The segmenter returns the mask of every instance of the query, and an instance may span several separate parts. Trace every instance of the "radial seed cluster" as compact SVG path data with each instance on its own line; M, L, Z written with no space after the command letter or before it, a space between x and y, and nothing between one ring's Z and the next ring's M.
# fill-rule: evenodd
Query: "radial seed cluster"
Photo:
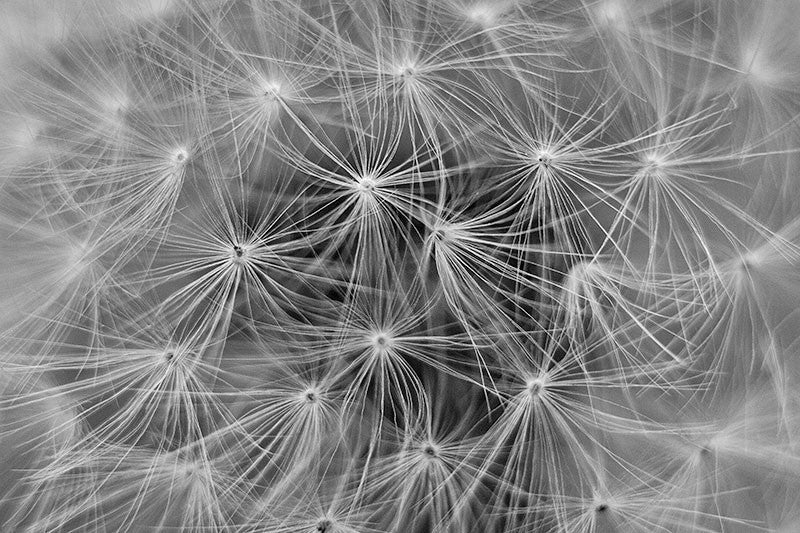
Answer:
M26 532L427 533L659 533L800 531L800 4L796 0L117 0L19 0L0 5L0 110L0 530Z

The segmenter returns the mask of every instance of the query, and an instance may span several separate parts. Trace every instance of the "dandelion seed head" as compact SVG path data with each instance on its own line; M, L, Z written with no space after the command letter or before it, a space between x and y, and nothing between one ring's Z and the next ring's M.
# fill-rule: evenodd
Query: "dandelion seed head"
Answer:
M394 71L395 76L404 82L410 82L417 76L418 72L418 67L417 62L409 59L397 65Z
M280 81L275 79L261 79L257 88L257 96L264 98L266 103L271 104L283 96L284 87Z
M190 357L190 352L179 346L169 345L162 350L156 353L157 358L163 363L170 365L176 365L181 363Z
M709 438L707 441L695 442L689 444L686 450L686 462L696 468L700 468L704 465L707 465L714 461L715 452L714 445Z
M668 164L668 160L666 156L655 151L651 151L643 155L641 159L641 167L635 175L634 179L648 178L651 177L664 177L664 170Z
M180 167L184 165L189 158L190 154L187 148L183 147L179 147L172 151L170 157L170 161L174 167Z
M302 392L301 396L301 400L306 403L311 404L315 404L319 402L321 397L322 391L317 387L309 387Z
M386 332L382 331L378 331L369 337L369 341L372 346L376 352L381 353L392 348L394 344L392 337Z
M357 181L356 188L359 193L363 195L371 196L374 192L377 186L376 178L371 174L367 174L367 175L359 177Z
M450 224L444 223L438 223L432 228L431 235L431 239L435 242L441 244L445 244L454 240L455 234L455 230Z
M250 247L244 244L234 244L231 248L231 261L238 265L242 265L249 261L250 257L251 251Z
M545 393L546 381L543 377L537 377L527 381L525 390L533 401L543 397L541 396Z
M420 447L419 450L422 456L427 460L432 460L438 458L441 452L440 447L432 442L428 441L423 443Z
M664 167L666 164L666 156L657 152L652 151L646 153L642 158L643 165L647 168L656 168L656 169Z
M681 446L683 456L688 463L698 467L711 461L716 454L719 443L716 435L700 434L696 435L687 435L685 441L682 441Z
M531 159L532 165L536 168L542 168L546 169L550 167L553 162L555 156L551 150L547 148L540 148L533 150L531 155Z
M14 422L41 405L48 444L47 460L32 466L30 482L0 496L0 530L56 530L89 519L88 529L116 529L141 517L156 527L186 530L277 529L315 532L543 529L578 531L623 519L663 531L745 524L722 515L737 505L739 467L700 487L723 459L797 463L794 442L779 443L770 420L792 411L796 371L782 366L796 348L793 282L796 235L773 234L795 203L796 52L791 9L738 1L723 10L703 2L584 0L575 3L478 0L382 3L359 0L317 5L313 2L194 2L143 0L100 8L97 28L85 34L66 16L63 37L46 36L7 82L6 129L0 133L2 232L9 237L2 263L11 276L0 293L32 319L1 315L4 368L37 384L19 400L0 396L0 419ZM711 389L732 373L748 393L770 383L770 414L722 415L715 402L728 400L729 389ZM771 467L768 497L797 517ZM766 241L748 252L738 222ZM758 99L740 106L738 92L719 96L728 84ZM676 457L635 457L666 445ZM689 427L675 419L703 412L704 423ZM709 253L731 249L721 271ZM674 398L681 413L646 398ZM766 488L752 468L741 481ZM740 180L752 179L752 198L739 191ZM246 515L251 498L270 508Z

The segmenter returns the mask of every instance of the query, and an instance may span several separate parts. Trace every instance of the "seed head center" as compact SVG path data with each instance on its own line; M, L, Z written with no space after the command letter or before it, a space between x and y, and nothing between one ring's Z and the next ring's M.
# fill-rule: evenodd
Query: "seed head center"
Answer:
M545 387L545 382L541 378L537 378L529 381L526 388L530 396L535 399L541 397L544 391Z
M265 81L261 87L261 91L262 95L268 102L272 102L278 99L281 93L282 88L280 83L276 81Z
M418 72L418 68L413 61L407 61L397 67L395 71L396 76L402 81L407 82L413 80L417 76Z
M420 448L421 452L425 458L432 459L438 457L440 453L439 447L434 444L430 442L425 442Z
M181 165L188 159L189 155L188 151L182 147L177 149L173 152L172 159L173 163L177 165Z
M360 193L365 194L372 194L377 187L377 183L374 177L370 175L367 175L360 178L357 183L357 188Z
M382 352L390 348L393 344L392 340L390 336L383 332L375 333L371 338L371 343L376 350Z
M544 168L546 169L550 167L553 161L553 154L546 150L547 149L543 149L536 152L534 156L535 165L540 168Z
M234 244L231 249L231 255L233 262L237 263L241 263L245 261L247 257L247 249L243 246L239 244Z

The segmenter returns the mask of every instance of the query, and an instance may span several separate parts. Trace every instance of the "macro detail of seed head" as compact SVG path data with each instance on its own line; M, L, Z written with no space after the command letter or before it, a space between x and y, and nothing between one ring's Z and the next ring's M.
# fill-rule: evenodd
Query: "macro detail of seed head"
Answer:
M796 0L285 0L9 0L0 5L0 510L0 531L50 532L135 531L315 533L593 533L796 532L800 523L800 363L800 120L800 3Z

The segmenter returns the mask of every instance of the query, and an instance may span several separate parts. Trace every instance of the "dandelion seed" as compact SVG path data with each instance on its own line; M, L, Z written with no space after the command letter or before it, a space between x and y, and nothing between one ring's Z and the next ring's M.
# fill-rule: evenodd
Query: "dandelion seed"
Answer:
M274 81L264 80L260 87L261 93L269 102L276 100L281 97L282 86L278 81Z
M180 147L175 149L171 156L171 159L176 167L179 167L183 166L190 156L189 151L184 147Z
M386 333L382 332L378 332L370 338L370 340L374 346L377 351L389 350L392 346L391 336L390 338Z
M360 178L357 183L358 191L365 195L371 196L375 190L377 186L376 180L372 175L367 175Z
M422 453L432 458L436 458L439 453L438 449L432 444L424 444L422 448Z
M537 378L529 381L526 388L530 395L532 399L537 400L545 391L545 380L541 378Z
M407 83L411 83L418 72L415 62L409 61L404 63L397 66L395 71L397 76L402 80Z
M544 168L547 169L549 168L552 162L553 158L552 154L548 151L544 150L536 154L536 162Z

